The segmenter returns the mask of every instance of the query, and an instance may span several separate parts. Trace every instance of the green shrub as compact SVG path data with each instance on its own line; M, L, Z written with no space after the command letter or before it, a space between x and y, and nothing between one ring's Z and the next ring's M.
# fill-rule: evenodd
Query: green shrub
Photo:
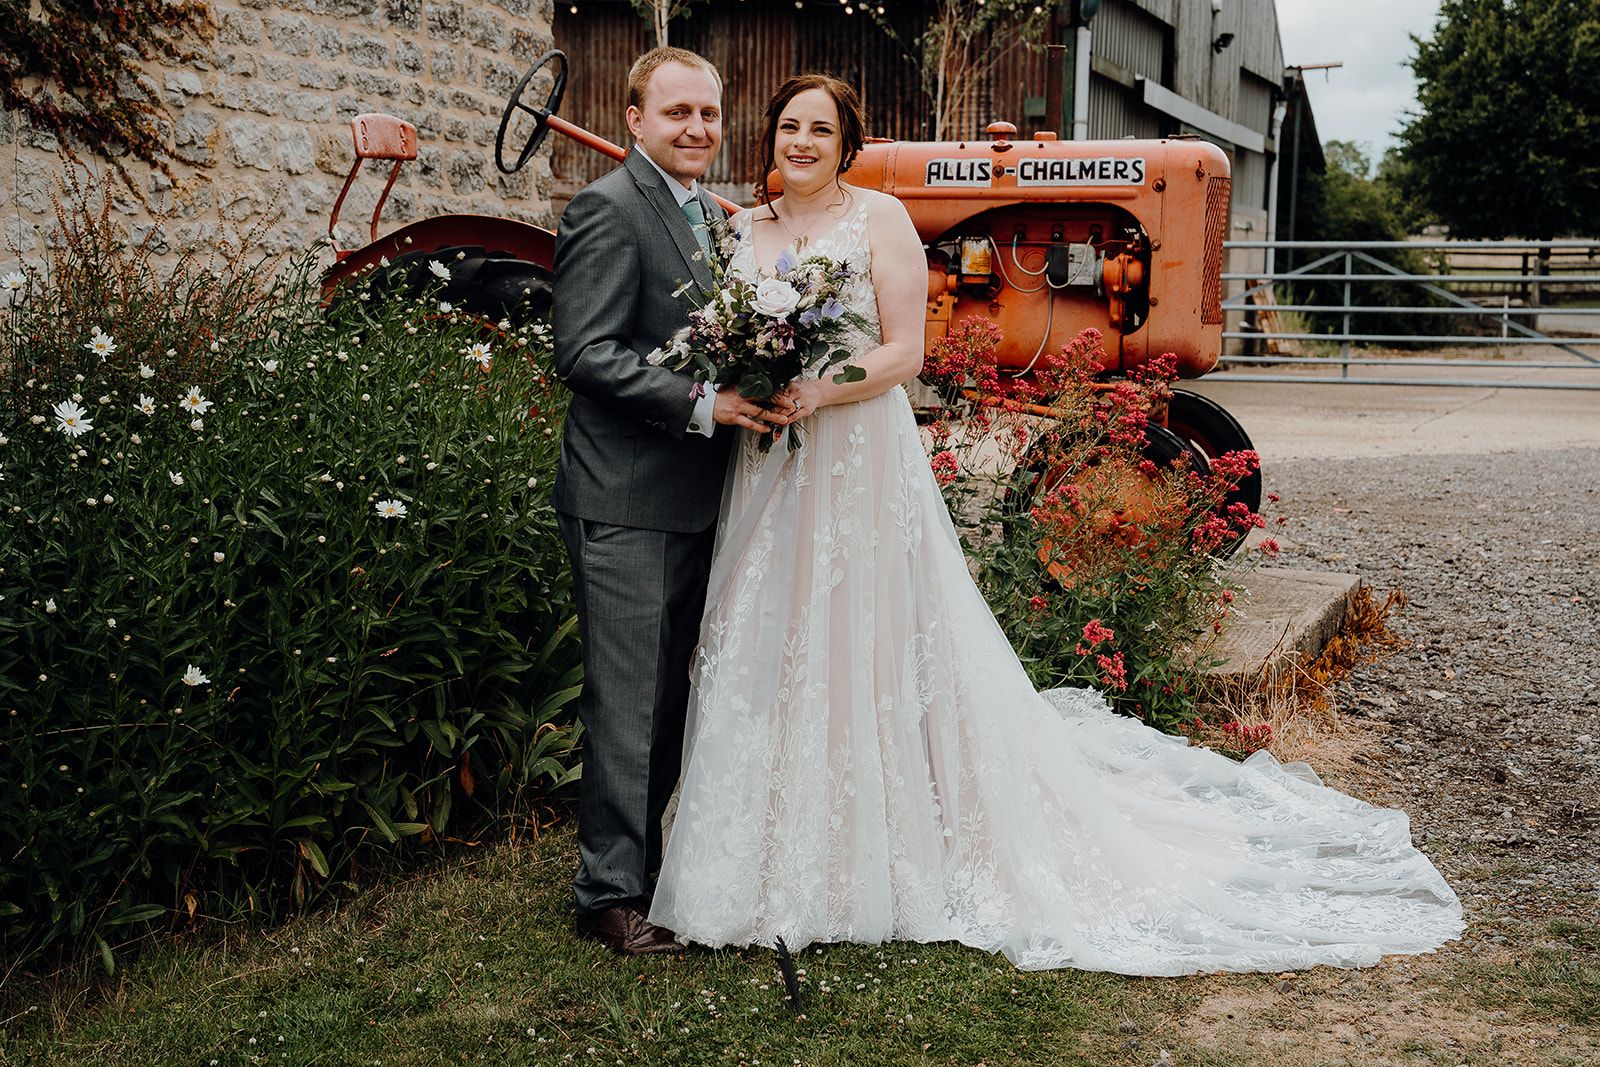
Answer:
M273 914L347 877L358 860L412 839L475 831L534 787L558 787L576 777L576 731L568 705L580 680L565 561L548 498L562 404L541 325L494 330L424 299L378 299L353 292L324 310L308 256L296 263L185 260L168 273L119 240L106 216L77 210L47 270L24 281L0 313L0 797L0 926L7 955L25 954L55 943L108 945L128 924L193 915Z
M1166 731L1191 723L1202 676L1216 661L1209 644L1234 599L1240 563L1228 564L1218 551L1264 522L1253 510L1226 498L1260 462L1253 451L1219 457L1204 472L1185 463L1161 467L1145 455L1147 417L1163 400L1176 366L1169 355L1119 381L1097 383L1099 334L1090 329L1051 358L1028 380L1002 379L994 360L999 333L983 320L967 319L931 349L923 374L944 402L927 435L930 460L963 535L964 547L987 599L1037 687L1094 686L1116 707ZM1276 553L1276 541L1262 539L1262 552Z

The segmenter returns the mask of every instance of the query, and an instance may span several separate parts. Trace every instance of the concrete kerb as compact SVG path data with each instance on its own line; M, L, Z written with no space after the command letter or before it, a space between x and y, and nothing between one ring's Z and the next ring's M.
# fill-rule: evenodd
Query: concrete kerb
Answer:
M1314 660L1339 630L1363 581L1356 574L1283 568L1263 568L1252 572L1214 648L1224 661L1210 673L1220 680L1245 680L1269 678L1301 656Z

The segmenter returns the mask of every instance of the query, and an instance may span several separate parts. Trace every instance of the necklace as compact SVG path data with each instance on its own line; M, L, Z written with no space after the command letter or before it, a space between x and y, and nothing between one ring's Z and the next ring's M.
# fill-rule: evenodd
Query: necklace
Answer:
M809 240L810 231L820 219L829 214L835 203L830 202L815 214L809 223L798 232L792 229L774 207L773 214L785 230L791 237L797 250L804 250ZM845 202L843 195L837 203L841 205Z

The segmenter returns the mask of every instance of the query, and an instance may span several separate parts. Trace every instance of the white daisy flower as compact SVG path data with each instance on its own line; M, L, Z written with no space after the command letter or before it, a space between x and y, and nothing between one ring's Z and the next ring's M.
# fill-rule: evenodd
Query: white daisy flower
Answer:
M93 331L90 339L85 345L85 349L98 355L102 361L110 354L114 353L117 347L111 336L104 332L97 326Z
M185 484L185 480L183 476L180 472L172 471L168 472L169 479L174 486L181 486Z
M26 276L21 270L10 272L0 277L0 291L15 293L20 291L26 286Z
M492 365L492 351L491 346L483 342L478 342L471 345L467 350L467 359L478 363L482 368L487 369Z
M154 414L156 409L154 398L147 395L141 394L138 399L137 407L140 412L146 416L150 416Z
M199 418L190 420L189 427L192 431L199 432L203 431L204 427L203 419Z
M156 372L154 368L141 361L138 366L138 372L141 379L148 379L155 376Z
M385 499L376 502L375 509L378 515L385 518L403 518L407 513L407 508L403 502L392 499Z
M211 681L196 665L188 664L182 678L183 683L192 687L207 684Z
M87 411L71 399L57 404L51 409L58 422L57 429L71 437L77 437L92 430L92 422L87 416Z
M449 313L453 311L453 305L445 301L438 301L438 311L441 313Z
M219 564L225 561L225 553L219 551L212 554L213 562Z
M205 415L214 404L202 395L199 386L191 386L186 394L179 402L179 406L191 413L197 415Z
M448 267L436 260L430 260L428 264L429 271L437 278L443 281L449 281L451 278L451 273Z
M278 368L278 361L274 359L268 359L260 364L263 370L269 374L275 374Z
M44 609L47 614L52 614L56 613L58 609L55 600L52 598L48 598L45 602Z

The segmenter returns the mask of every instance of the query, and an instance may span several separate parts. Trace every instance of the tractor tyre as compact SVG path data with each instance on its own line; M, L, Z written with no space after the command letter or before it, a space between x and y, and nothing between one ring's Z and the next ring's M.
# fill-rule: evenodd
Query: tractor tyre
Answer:
M374 289L417 295L439 285L440 280L430 269L429 262L437 262L449 270L450 277L437 292L437 299L495 323L508 319L514 326L536 321L548 321L553 293L551 272L539 264L519 259L507 252L489 251L480 246L452 246L430 251L410 252L396 259L388 271L375 276Z
M1152 516L1159 504L1151 479L1127 460L1119 459L1107 466L1093 465L1080 472L1078 486L1091 486L1090 494L1100 500L1096 510L1085 519L1104 537L1115 538L1131 548L1144 537L1138 528ZM1182 464L1196 471L1206 470L1206 456L1187 441L1155 423L1144 426L1145 440L1139 457L1164 470ZM1025 458L1023 465L1031 473L1027 496L1032 505L1041 503L1065 480L1064 472L1050 469L1047 460L1038 455ZM1046 564L1048 578L1062 588L1073 585L1071 559L1055 558L1055 546L1047 539L1040 544L1040 560Z
M1168 413L1168 429L1209 460L1234 451L1254 450L1253 443L1239 422L1220 405L1205 396L1182 389L1173 389ZM1224 506L1243 502L1253 511L1259 511L1262 497L1262 478L1259 468L1239 482L1238 487L1225 498ZM1235 538L1220 550L1226 553L1236 550L1243 538Z

